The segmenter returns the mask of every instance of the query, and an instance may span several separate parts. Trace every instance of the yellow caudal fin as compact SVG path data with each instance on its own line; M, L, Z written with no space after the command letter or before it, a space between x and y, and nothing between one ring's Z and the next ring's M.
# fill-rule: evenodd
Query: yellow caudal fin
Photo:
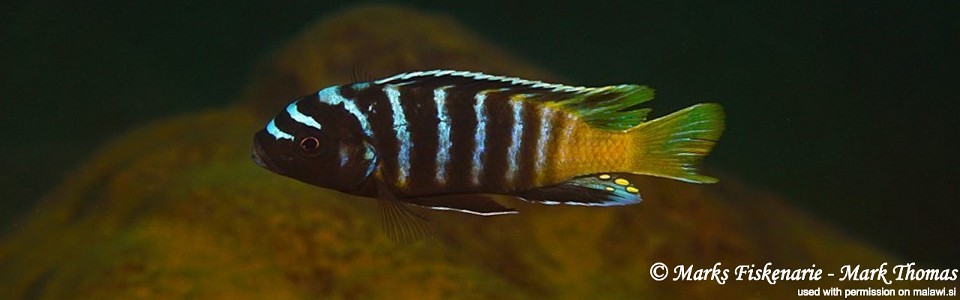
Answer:
M721 105L713 103L706 103L692 106L663 117L639 125L629 130L636 134L636 145L641 150L634 162L636 166L632 169L637 173L668 178L694 183L716 183L717 179L696 173L696 164L709 153L721 135L724 128L724 115Z

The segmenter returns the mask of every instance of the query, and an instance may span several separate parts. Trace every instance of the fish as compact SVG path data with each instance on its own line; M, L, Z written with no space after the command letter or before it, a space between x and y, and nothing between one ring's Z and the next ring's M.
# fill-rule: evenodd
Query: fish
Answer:
M390 238L401 241L420 239L427 231L424 218L410 207L453 211L483 216L514 214L518 211L502 204L504 197L547 205L572 205L598 207L636 204L642 202L637 176L656 176L692 183L715 183L718 179L697 173L696 165L713 149L724 129L724 111L719 103L700 103L649 121L647 116L651 109L642 106L654 97L654 90L644 85L625 84L596 87L572 86L468 71L434 70L403 73L377 80L331 86L299 98L290 103L253 136L252 161L270 171L312 185L358 196L378 199L380 213Z

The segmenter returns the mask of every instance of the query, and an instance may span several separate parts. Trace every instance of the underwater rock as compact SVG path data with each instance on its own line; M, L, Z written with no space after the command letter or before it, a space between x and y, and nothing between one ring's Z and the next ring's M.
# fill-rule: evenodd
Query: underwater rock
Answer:
M653 281L649 270L654 263L711 268L718 262L731 269L740 264L774 263L775 267L804 268L813 264L830 271L848 263L878 266L888 255L849 238L787 205L781 198L740 184L728 174L717 185L695 185L654 178L639 183L646 201L641 205L605 208L540 206L516 202L520 215L485 218L448 212L426 212L435 225L435 239L409 245L395 245L380 228L374 201L316 188L263 170L250 161L251 137L273 113L293 98L325 86L349 81L356 62L375 77L416 69L447 68L472 70L550 80L548 75L503 53L447 18L394 7L371 6L345 11L319 22L276 51L258 69L238 106L160 121L126 133L105 146L41 201L25 224L5 238L0 247L0 295L16 298L291 298L596 298L769 298L795 295L797 287L878 285L868 282L777 282L738 282L731 279L723 286L711 280L693 282Z
M447 69L466 70L556 81L553 77L527 63L512 57L502 50L481 39L450 18L440 15L431 15L413 10L395 7L367 6L341 12L325 18L306 29L284 46L280 47L253 72L253 77L242 97L242 102L253 106L259 115L270 116L293 99L330 85L381 78L404 72L415 70Z

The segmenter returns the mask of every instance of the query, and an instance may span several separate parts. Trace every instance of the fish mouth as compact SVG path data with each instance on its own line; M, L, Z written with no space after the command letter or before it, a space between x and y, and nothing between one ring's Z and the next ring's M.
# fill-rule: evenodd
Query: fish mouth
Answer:
M256 137L255 136L253 145L251 149L251 158L254 162L254 163L263 168L272 171L276 168L270 163L269 159L265 159L266 155L265 151Z

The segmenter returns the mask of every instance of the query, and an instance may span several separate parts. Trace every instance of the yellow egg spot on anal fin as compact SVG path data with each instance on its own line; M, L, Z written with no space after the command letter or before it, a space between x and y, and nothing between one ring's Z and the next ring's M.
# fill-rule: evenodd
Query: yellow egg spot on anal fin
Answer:
M632 186L628 186L627 188L626 186L626 191L630 193L638 193L639 191L638 189Z
M622 186L626 186L630 184L628 180L622 178L618 178L614 180L615 183Z
M607 174L603 174L599 176L599 179L606 180L607 180L611 178L611 175Z
M610 191L611 191L611 192L615 190L613 187L608 187L610 186L606 187L605 186L605 190Z

